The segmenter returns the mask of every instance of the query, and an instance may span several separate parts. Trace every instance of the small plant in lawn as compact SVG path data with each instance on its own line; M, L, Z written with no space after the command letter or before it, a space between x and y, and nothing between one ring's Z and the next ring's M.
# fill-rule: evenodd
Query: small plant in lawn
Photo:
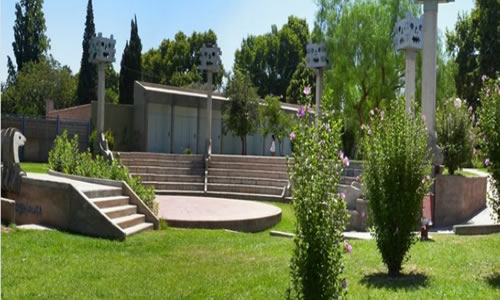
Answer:
M383 112L375 113L371 120L370 127L365 127L365 134L362 139L363 155L365 159L362 179L369 201L370 215L374 230L373 234L379 250L391 276L399 275L403 261L413 243L417 242L417 236L413 233L420 223L419 219L422 207L422 199L427 192L431 183L430 172L430 155L427 145L427 134L423 120L419 118L414 118L405 112L404 101L393 101L388 112L382 118Z
M125 181L130 187L151 210L156 214L158 209L157 204L154 200L155 194L153 187L146 187L142 185L141 178L137 177L132 178L127 167L122 165L116 160L111 163L99 155L94 157L89 150L79 153L78 148L78 136L74 135L70 141L66 129L61 136L56 137L53 147L49 153L49 168L62 173L91 177L116 180Z
M479 125L482 136L481 140L482 142L481 146L485 157L484 164L488 169L488 171L491 175L494 188L489 196L489 202L492 209L494 218L500 223L500 79L486 79L482 89L480 93L480 97L482 106L479 112Z
M344 251L350 252L352 248L349 244L343 241L342 233L345 227L347 220L344 200L336 191L344 165L348 164L348 158L343 156L341 149L341 122L328 112L324 112L320 118L316 119L310 112L310 108L300 108L297 114L298 121L290 135L290 139L293 144L293 152L294 164L288 164L291 176L293 204L296 217L296 227L295 246L291 263L291 282L292 286L288 291L288 297L302 299L341 299L345 297L347 288L347 281L342 276L344 268L342 257Z
M471 116L472 108L467 108L466 102L458 98L445 101L444 105L438 108L437 115L437 142L443 151L444 159L444 164L451 175L465 164L471 161L473 154L473 141L474 135Z

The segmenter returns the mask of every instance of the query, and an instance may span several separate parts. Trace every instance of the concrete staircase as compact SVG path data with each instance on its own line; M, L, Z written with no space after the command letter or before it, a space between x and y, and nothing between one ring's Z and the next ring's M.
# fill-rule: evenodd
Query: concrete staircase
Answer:
M105 215L110 218L112 222L123 230L126 234L128 236L147 230L152 230L154 226L153 223L146 222L146 215L137 213L137 206L132 204L131 205L130 197L122 194L122 188L116 187L118 188L111 188L107 190L101 190L85 192L84 193L101 211Z
M206 195L213 197L234 198L238 199L286 202L289 195L288 186L288 168L284 157L241 156L238 155L212 155L208 161L207 174Z
M132 176L141 176L144 185L151 186L155 189L156 194L204 195L204 161L202 155L193 155L171 154L157 153L135 152L122 152L117 154L121 162L128 167Z

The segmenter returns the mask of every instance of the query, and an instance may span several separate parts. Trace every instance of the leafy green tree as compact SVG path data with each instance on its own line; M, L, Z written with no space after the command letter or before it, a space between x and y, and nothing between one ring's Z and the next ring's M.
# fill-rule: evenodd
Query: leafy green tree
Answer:
M306 67L305 59L303 59L297 66L293 75L289 83L286 93L286 98L291 102L303 105L307 104L312 105L312 99L315 99L315 86L316 88L315 79L316 79L314 70ZM305 95L304 92L305 88L310 88L310 96Z
M181 30L176 34L174 40L164 39L159 47L151 49L142 55L143 73L143 79L148 82L177 86L187 87L207 82L206 72L201 72L197 69L200 63L199 57L201 48L204 43L207 46L216 44L217 38L214 31L210 30L202 33L193 32L190 37L186 36ZM222 70L214 75L213 82L216 88L221 87L224 71L222 66Z
M475 0L476 5L469 14L459 14L457 22L455 26L455 30L446 32L447 42L447 49L459 67L455 76L455 83L458 96L468 101L469 105L472 105L475 110L480 103L478 100L480 91L483 85L482 79L483 75L493 78L500 69L500 58L498 54L500 50L500 1L496 0Z
M304 60L307 43L309 39L309 34L307 22L303 19L292 16L290 16L287 23L279 30L273 25L270 33L258 36L250 36L243 40L240 49L235 52L235 69L249 74L253 83L258 89L259 96L263 98L268 95L280 96L284 102L297 103L298 99L290 98L288 96L298 96L294 93L297 84L302 81L309 81L310 78L307 73L302 71L296 72L298 65ZM291 81L294 76L294 86L290 88ZM310 87L312 82L307 82ZM303 78L298 77L303 74Z
M345 195L332 192L340 181L341 173L348 162L348 158L337 154L341 151L340 131L342 126L341 121L328 110L323 110L321 117L317 118L306 109L301 109L298 114L298 120L289 136L293 143L293 164L288 163L291 176L293 205L296 217L295 244L290 264L291 276L291 288L287 291L290 299L346 299L347 282L344 276L343 252L352 252L352 247L344 240L342 235L348 220L346 212L346 203L342 200Z
M26 63L22 70L18 72L16 83L9 86L2 95L2 112L9 113L36 116L45 114L45 100L49 99L54 100L55 108L60 109L74 105L76 87L76 83L68 66L62 66L52 57L47 58L42 58L38 63L32 62Z
M105 74L105 81L106 79L105 86L106 87L105 94L105 101L117 104L119 101L119 75L114 69L113 65L112 64L108 64L106 65Z
M258 95L249 77L249 76L236 70L234 75L228 78L228 83L224 94L230 99L225 106L223 116L224 131L226 132L230 130L234 136L240 136L242 144L242 155L246 155L247 151L247 135L255 133L257 129L259 112L258 109L259 104Z
M262 132L264 136L272 135L276 136L278 140L280 153L283 153L283 142L284 138L288 136L291 130L292 122L291 116L285 113L281 108L281 104L277 97L267 96L265 99L265 104L259 107Z
M142 63L141 58L142 46L138 31L137 20L135 16L131 23L131 28L130 41L127 42L122 56L119 83L119 102L122 104L133 104L133 95L134 81L142 79Z
M18 71L22 70L26 63L31 62L39 62L40 60L46 53L49 48L49 40L45 34L46 28L44 15L42 10L43 0L22 0L16 4L15 8L16 10L16 16L14 28L14 41L12 44Z
M374 236L379 250L391 276L399 276L402 264L411 246L416 242L417 238L413 231L421 224L419 220L422 208L422 200L430 186L430 154L427 145L427 133L424 122L421 118L415 118L405 111L404 101L401 99L390 104L389 110L383 114L381 111L373 116L362 140L363 151L366 155L361 179L367 195L371 218L374 229Z
M92 0L88 0L86 20L82 44L83 49L78 80L77 97L77 101L80 105L89 103L93 100L97 100L97 90L96 86L97 82L97 74L96 65L89 62L89 55L90 41L95 35L95 29L93 13Z

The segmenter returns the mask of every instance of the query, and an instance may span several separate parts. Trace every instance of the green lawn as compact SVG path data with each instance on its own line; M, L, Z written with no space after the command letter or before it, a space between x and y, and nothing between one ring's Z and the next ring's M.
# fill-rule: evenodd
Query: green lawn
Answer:
M46 163L25 162L24 162L21 162L21 168L26 172L43 173L47 173L48 171L48 164Z
M478 175L477 174L462 170L456 170L454 174L455 175L460 175L466 177L478 177ZM449 172L447 168L445 168L443 172L443 175L449 175ZM487 172L486 170L485 172Z
M37 298L50 299L70 298L75 299L131 299L282 299L289 282L289 263L293 248L293 239L270 236L268 231L256 234L235 233L222 230L194 230L169 228L164 230L143 233L129 238L124 242L104 240L56 231L26 231L14 230L8 233L2 233L2 294L5 299ZM345 255L349 297L356 299L498 299L500 284L500 234L484 236L434 236L435 241L416 244L411 251L411 259L406 263L403 278L391 279L387 277L374 241L352 241L353 251L351 255ZM283 220L273 230L292 231L294 220L290 205L280 204L283 209Z

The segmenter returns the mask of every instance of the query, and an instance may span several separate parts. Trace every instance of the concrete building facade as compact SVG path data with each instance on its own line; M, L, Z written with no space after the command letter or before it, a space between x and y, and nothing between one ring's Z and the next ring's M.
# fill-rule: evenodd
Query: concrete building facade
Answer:
M204 154L206 150L206 117L207 95L205 91L188 89L135 81L134 96L133 119L135 150L149 152L172 153L184 153L188 149L195 154ZM212 154L241 154L241 137L233 136L229 131L225 133L221 114L228 99L219 93L214 93L212 97L213 101L212 124ZM247 155L270 155L271 137L258 133L247 136ZM290 141L287 137L283 142L282 152L280 152L278 141L276 141L277 155L291 155ZM282 104L282 109L291 114L297 111L298 105Z

